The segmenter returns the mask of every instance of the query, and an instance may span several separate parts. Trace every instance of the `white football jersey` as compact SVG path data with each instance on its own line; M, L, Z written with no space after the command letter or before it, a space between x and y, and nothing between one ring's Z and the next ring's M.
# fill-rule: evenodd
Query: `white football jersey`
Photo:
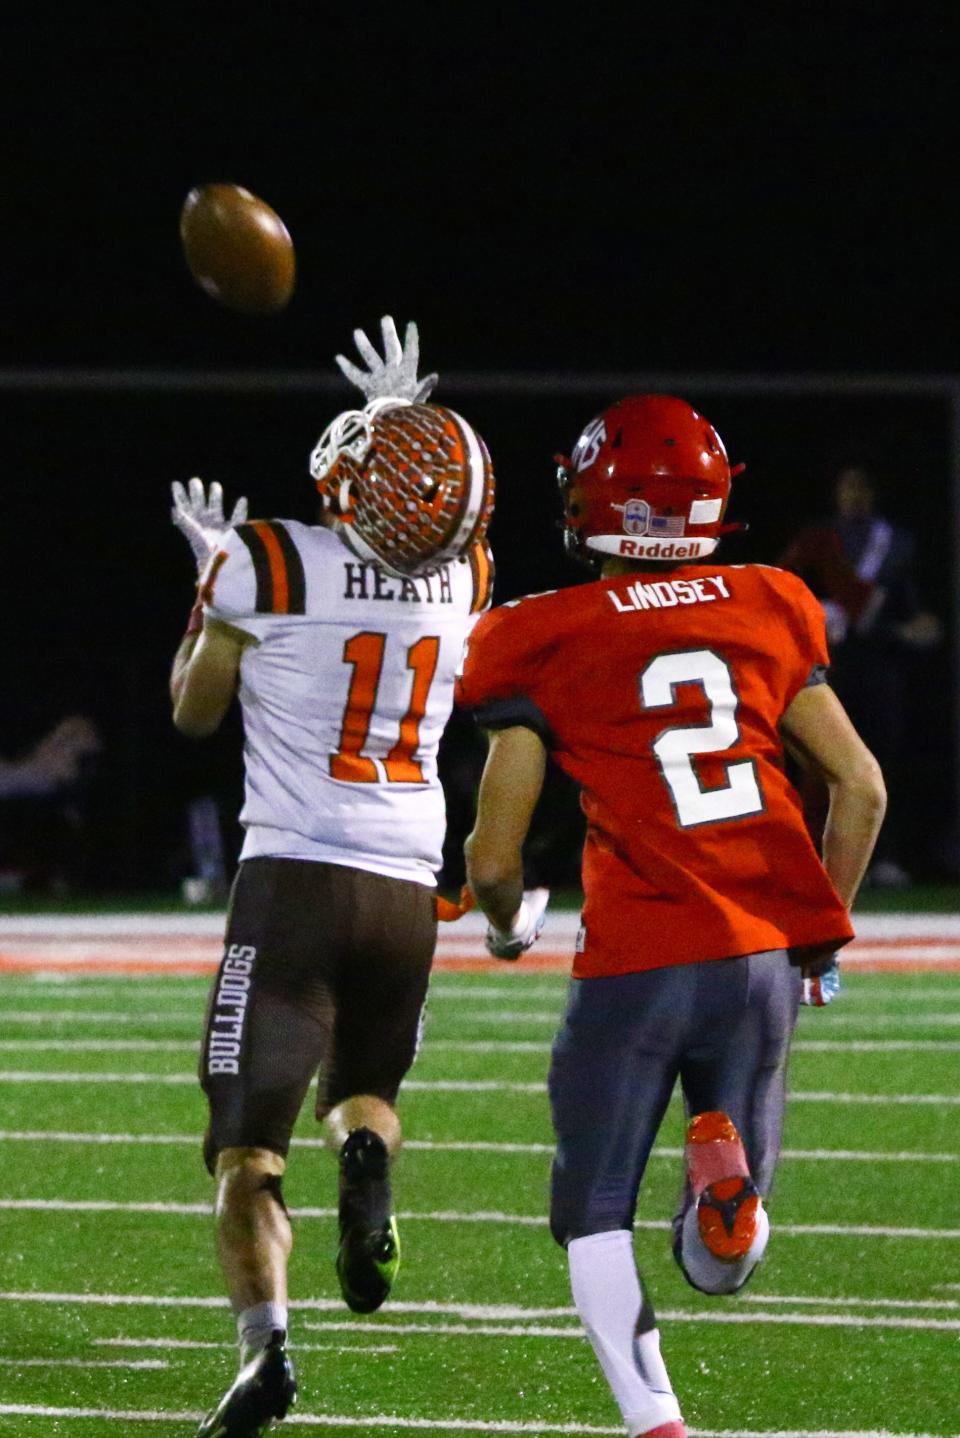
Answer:
M480 611L489 605L492 573L488 552L483 548L416 579L399 579L356 559L331 529L286 520L248 522L227 533L201 584L205 615L240 629L254 637L241 659L239 692L245 732L245 803L240 817L246 831L241 857L287 857L333 862L434 885L445 831L445 805L437 774L437 748L452 707L454 678L466 637Z

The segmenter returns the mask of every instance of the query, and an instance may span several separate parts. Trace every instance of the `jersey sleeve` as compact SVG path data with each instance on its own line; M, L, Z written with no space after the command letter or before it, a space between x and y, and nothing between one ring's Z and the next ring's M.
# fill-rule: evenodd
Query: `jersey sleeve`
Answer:
M257 579L250 550L244 542L238 528L228 531L222 538L221 544L211 557L201 578L199 592L205 616L231 623L252 617L256 614Z
M780 571L781 594L787 605L787 622L794 640L793 652L788 661L791 670L788 687L789 702L802 688L826 682L830 662L826 633L826 619L823 607L803 581L794 575Z
M478 724L490 730L518 726L530 728L550 747L550 724L538 701L536 679L540 657L535 628L525 623L519 606L506 605L488 612L480 618L466 642L464 657L456 685L455 698L458 706L470 711Z
M297 526L278 521L253 520L227 532L220 547L209 563L199 588L206 614L233 624L251 618L278 615L304 615L306 599L306 581L303 560L291 531Z
M472 547L468 555L472 580L472 596L470 610L471 614L481 614L490 609L492 603L495 568L492 552L486 542L479 542Z

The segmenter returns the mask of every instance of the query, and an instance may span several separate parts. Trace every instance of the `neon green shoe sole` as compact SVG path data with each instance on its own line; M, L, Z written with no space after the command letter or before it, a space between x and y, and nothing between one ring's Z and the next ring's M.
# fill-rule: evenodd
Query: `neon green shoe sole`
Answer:
M336 1262L336 1270L343 1298L349 1308L356 1313L370 1313L378 1310L390 1293L399 1269L401 1256L399 1236L395 1217L391 1217L386 1227L371 1230L361 1223L355 1224L342 1235Z

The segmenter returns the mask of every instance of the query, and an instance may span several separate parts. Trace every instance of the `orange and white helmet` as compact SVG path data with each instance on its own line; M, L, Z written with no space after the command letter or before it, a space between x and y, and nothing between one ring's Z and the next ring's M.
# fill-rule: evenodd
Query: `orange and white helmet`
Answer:
M494 477L490 457L482 439L465 420L448 408L391 397L374 399L361 410L344 411L327 427L311 455L310 470L327 511L335 520L342 539L359 558L401 576L413 576L458 557L484 538L494 504Z

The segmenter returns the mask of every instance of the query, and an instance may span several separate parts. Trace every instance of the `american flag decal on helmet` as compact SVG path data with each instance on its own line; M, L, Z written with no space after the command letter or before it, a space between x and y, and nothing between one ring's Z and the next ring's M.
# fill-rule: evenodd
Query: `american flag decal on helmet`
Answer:
M683 536L685 532L685 522L683 516L659 515L651 513L648 520L648 533L654 535L665 537L674 537Z

